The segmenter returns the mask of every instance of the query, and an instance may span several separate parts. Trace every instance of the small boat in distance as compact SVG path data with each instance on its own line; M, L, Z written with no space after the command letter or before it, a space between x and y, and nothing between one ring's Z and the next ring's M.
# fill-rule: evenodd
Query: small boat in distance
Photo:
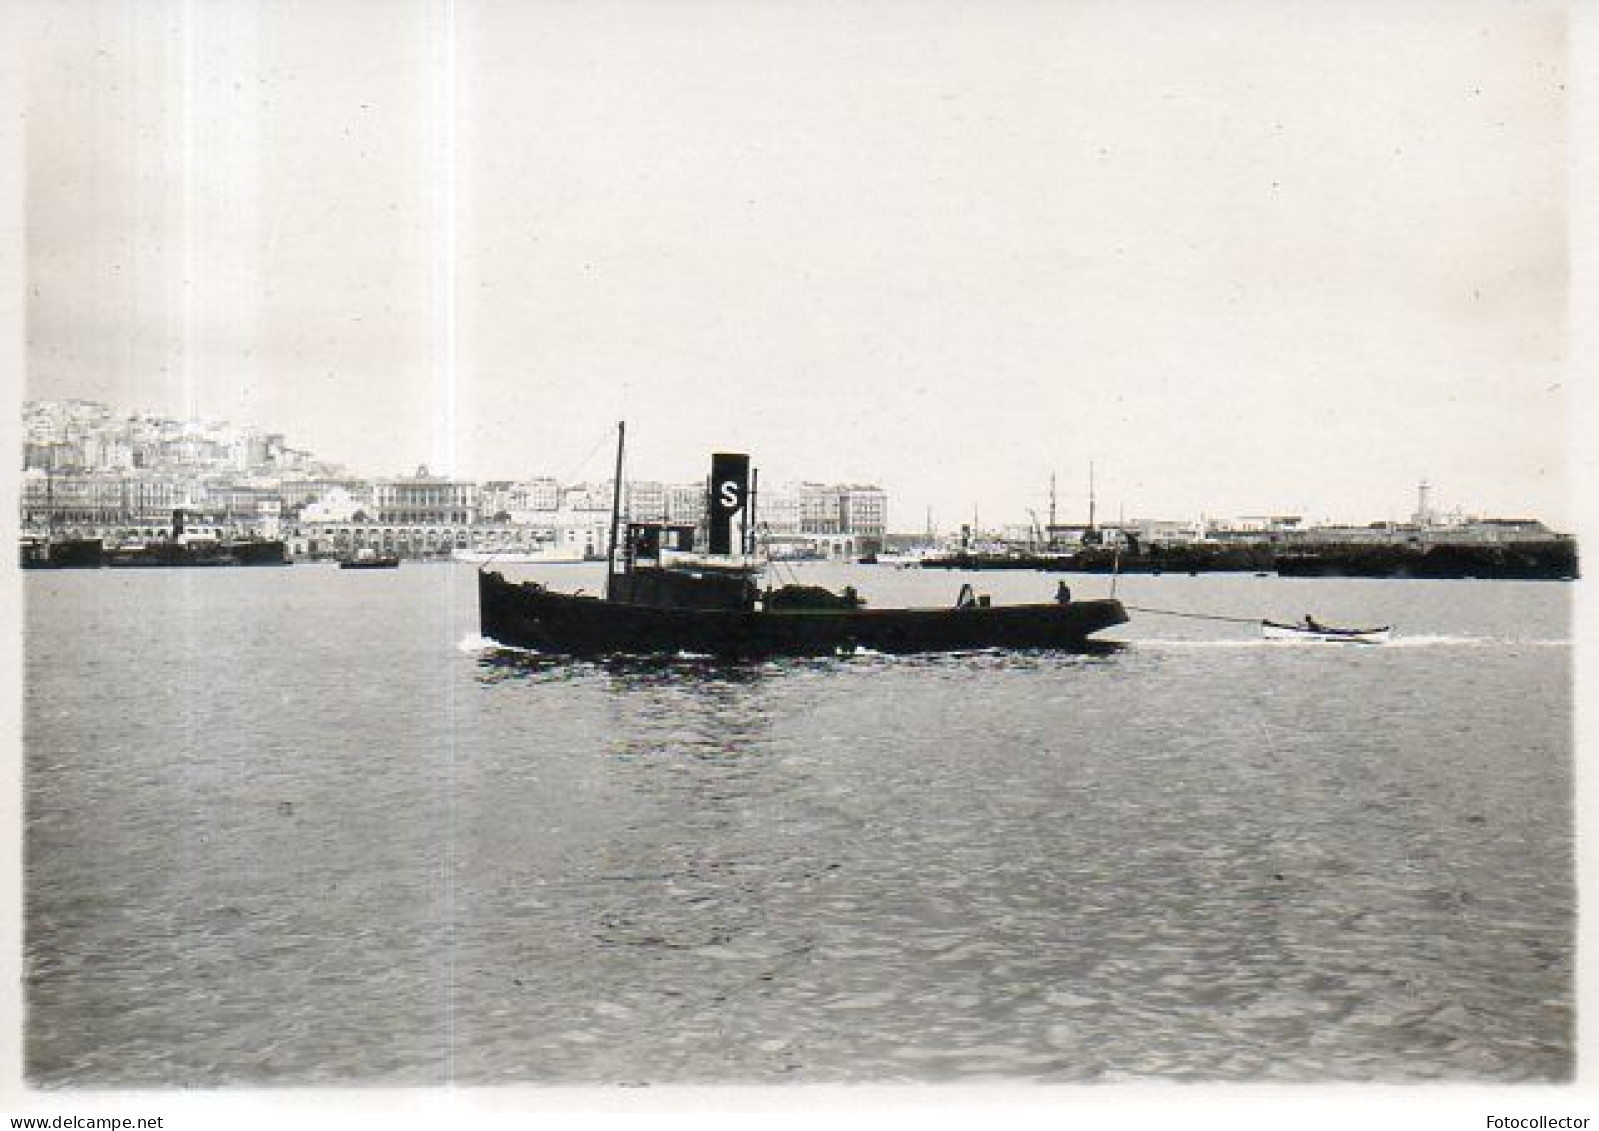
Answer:
M354 557L343 560L339 563L339 569L393 569L399 567L399 559L395 556L380 555L369 546L357 550Z
M850 587L837 594L815 586L761 587L753 515L758 477L750 472L748 455L727 453L714 454L708 489L705 547L696 545L696 526L620 521L624 425L620 425L604 596L560 593L533 582L516 583L483 568L478 574L481 635L502 645L566 655L698 655L736 659L847 654L862 650L902 653L1019 649L1087 650L1089 635L1127 621L1126 609L1115 599L1073 601L1063 586L1049 603L997 607L965 586L953 607L869 609ZM736 542L731 521L737 515L742 528Z
M1270 640L1291 640L1317 642L1362 644L1383 644L1389 642L1392 634L1390 625L1377 628L1342 628L1323 625L1307 616L1304 622L1296 624L1287 624L1265 620L1261 621L1263 638Z

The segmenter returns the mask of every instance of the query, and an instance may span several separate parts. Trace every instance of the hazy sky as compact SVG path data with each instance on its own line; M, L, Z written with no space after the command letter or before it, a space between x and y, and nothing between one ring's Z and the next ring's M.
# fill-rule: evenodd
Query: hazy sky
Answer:
M694 479L713 449L750 450L768 482L801 477L879 481L890 490L893 526L1012 518L1045 508L1049 473L1059 474L1061 518L1080 517L1092 459L1103 513L1161 517L1278 512L1349 518L1404 517L1424 476L1442 504L1570 522L1565 456L1568 376L1567 19L1560 3L1189 3L739 1L130 3L25 3L28 393L256 422L366 473L430 466L474 476L608 474L608 430L626 414L635 475Z

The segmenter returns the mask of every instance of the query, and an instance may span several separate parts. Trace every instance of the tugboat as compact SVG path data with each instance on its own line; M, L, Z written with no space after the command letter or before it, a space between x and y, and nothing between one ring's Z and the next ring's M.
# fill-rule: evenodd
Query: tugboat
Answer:
M499 644L565 655L699 655L736 659L853 653L858 650L903 653L1012 649L1088 650L1091 634L1129 620L1124 607L1115 599L1073 601L1062 587L1052 602L998 607L964 587L955 607L868 609L851 588L840 593L809 586L762 587L753 538L757 477L752 478L747 454L714 454L708 490L707 553L696 553L695 527L627 522L624 543L620 511L625 424L619 424L611 529L603 596L559 593L532 582L514 583L496 572L478 570L481 634ZM738 553L734 553L734 516L742 522Z

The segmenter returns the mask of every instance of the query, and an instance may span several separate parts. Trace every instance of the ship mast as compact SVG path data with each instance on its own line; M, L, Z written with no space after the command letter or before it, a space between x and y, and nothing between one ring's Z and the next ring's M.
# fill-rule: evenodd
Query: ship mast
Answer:
M748 557L753 558L757 551L758 529L756 514L756 507L758 495L758 469L751 469L749 491L743 522L743 552Z
M1089 469L1089 501L1088 528L1091 533L1095 529L1095 508L1096 504L1094 482L1094 465L1090 460Z
M607 554L607 569L605 585L605 599L610 600L612 593L616 551L617 547L621 504L623 464L625 439L625 421L618 421L618 435L609 540Z

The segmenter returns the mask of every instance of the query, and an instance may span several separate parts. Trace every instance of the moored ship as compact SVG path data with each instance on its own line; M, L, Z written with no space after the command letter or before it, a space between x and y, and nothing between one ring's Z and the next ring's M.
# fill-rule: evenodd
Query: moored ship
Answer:
M280 566L291 564L282 540L252 537L227 539L218 531L200 531L187 526L185 511L179 508L173 511L171 534L166 538L110 547L105 551L104 562L107 566L127 568L144 567Z
M20 568L27 569L100 568L104 563L104 544L100 538L26 538L21 542Z

